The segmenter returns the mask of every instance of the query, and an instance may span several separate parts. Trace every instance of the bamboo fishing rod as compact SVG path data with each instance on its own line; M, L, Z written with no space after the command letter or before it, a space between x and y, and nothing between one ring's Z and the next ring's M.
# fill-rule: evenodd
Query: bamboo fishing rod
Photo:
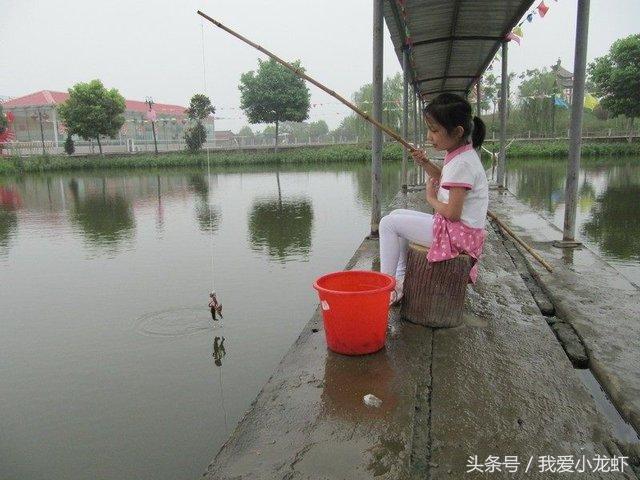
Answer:
M226 32L260 51L293 72L297 76L304 79L316 86L341 102L367 121L374 125L396 141L412 152L420 150L405 140L396 132L361 110L351 102L337 93L306 74L300 69L283 60L268 50L257 44L214 19L198 9L197 14L204 18ZM488 211L488 215L497 223L499 227L515 240L519 244L550 272L553 271L551 266L536 252L501 221L492 212ZM431 161L427 158L426 163L437 172L441 172L441 167Z

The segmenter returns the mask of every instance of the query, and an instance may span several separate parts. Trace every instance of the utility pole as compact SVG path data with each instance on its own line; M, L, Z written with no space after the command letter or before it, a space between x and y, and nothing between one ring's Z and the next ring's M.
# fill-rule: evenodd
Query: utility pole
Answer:
M41 133L42 151L42 155L46 155L45 145L44 140L43 126L42 121L42 117L41 108L37 106L37 111L38 115L40 128Z
M148 115L148 117L151 121L152 125L152 129L154 142L154 147L155 153L157 156L158 152L156 135L155 126L155 115L156 114L152 113ZM149 108L149 112L153 112L152 107L154 103L153 99L150 97L146 97L145 102L148 104Z

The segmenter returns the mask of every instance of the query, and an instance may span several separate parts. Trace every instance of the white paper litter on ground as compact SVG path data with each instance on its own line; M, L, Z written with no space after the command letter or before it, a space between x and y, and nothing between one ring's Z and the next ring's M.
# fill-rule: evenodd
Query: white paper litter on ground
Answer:
M382 400L372 394L368 394L363 397L364 404L370 407L372 407L379 408L382 404Z

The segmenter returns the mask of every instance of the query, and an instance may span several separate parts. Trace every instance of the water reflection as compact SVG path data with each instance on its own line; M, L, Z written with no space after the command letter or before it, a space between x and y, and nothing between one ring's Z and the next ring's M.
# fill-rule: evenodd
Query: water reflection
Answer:
M0 254L4 255L8 252L10 241L17 231L18 219L17 215L15 211L21 204L20 196L16 188L0 185Z
M11 238L16 234L18 222L17 214L12 210L3 205L0 205L0 254L5 255L8 251Z
M388 205L398 192L401 181L401 170L397 162L390 165L383 165L381 176L381 204L383 209ZM355 172L355 181L358 199L363 207L369 212L371 208L372 186L371 169L369 165L360 166Z
M106 179L102 178L101 193L89 192L85 196L80 195L80 189L79 182L74 178L69 183L69 189L73 198L74 210L71 215L72 222L79 226L86 240L93 246L103 248L107 247L111 250L116 249L120 243L133 237L135 232L135 222L130 203L124 196L118 193L108 193Z
M200 230L208 232L214 232L218 230L221 217L221 213L217 207L211 205L209 201L209 184L204 174L194 174L189 176L188 181L189 186L198 197L198 201L195 206L196 216ZM217 174L211 177L217 182Z
M544 211L548 213L553 213L558 203L564 202L564 190L566 174L566 164L561 162L549 161L542 163L537 162L517 163L510 167L511 171L509 182L509 186L517 192L519 198L526 201L536 209Z
M223 378L222 360L226 355L226 350L224 345L225 341L225 337L216 336L214 339L212 356L214 360L214 363L217 368L219 374L218 379L219 390L220 406L223 413L225 432L226 436L229 430L228 423L228 414L225 405L225 400Z
M600 249L605 253L621 259L629 259L640 260L640 216L636 211L640 197L640 182L624 172L624 174L613 176L605 191L599 195L591 212L591 218L583 226L581 230L588 238L597 243Z
M216 336L214 340L212 357L214 358L214 362L217 367L222 367L222 360L226 354L226 351L224 345L225 337Z
M252 248L257 251L266 251L271 258L284 262L290 260L295 256L306 258L310 251L313 220L313 210L311 201L306 198L290 198L282 199L280 195L278 198L259 199L253 203L249 215L249 235Z
M623 159L604 162L589 160L583 162L579 175L577 228L583 240L601 252L605 257L613 260L631 262L637 270L640 257L640 218L635 210L640 194L640 165L636 159ZM539 211L549 214L559 228L562 228L564 209L564 193L566 178L566 161L544 159L523 161L511 160L508 164L509 184L518 197Z

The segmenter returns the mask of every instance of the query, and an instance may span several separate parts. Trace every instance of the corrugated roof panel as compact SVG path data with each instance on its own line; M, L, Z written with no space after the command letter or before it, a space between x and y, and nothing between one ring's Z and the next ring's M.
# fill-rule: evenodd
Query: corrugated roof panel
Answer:
M458 89L468 91L486 67L499 47L504 36L510 31L533 4L533 0L404 0L404 12L400 0L384 0L383 5L384 17L399 60L401 61L407 28L412 40L412 57L414 66L410 73L411 81L418 81L417 88L428 99L440 91Z

